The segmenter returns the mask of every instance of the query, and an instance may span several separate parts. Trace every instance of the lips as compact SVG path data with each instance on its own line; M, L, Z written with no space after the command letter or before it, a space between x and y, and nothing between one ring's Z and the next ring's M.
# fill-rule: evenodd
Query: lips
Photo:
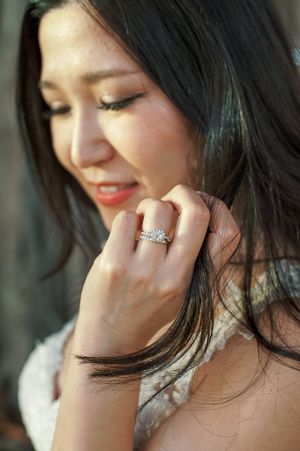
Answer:
M132 196L136 191L138 187L138 183L131 183L127 184L121 183L97 183L96 186L96 198L99 203L106 206L114 206L120 204L124 202Z
M97 187L98 191L105 194L114 193L123 190L127 189L135 185L135 183L131 183L133 184L112 185L98 185Z

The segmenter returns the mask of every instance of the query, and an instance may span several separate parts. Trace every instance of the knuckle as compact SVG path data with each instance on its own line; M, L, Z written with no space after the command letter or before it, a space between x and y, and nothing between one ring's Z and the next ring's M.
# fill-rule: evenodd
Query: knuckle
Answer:
M172 217L174 211L172 205L168 202L166 202L162 200L157 199L147 198L140 203L137 212L140 213L142 212L145 216L149 214L154 217L162 219L167 217L168 218Z
M152 283L153 285L153 280L151 276L151 275L144 271L140 271L142 270L138 271L135 271L134 276L134 282L136 286L147 286L148 290L151 289Z
M204 204L199 206L198 205L193 208L190 209L189 214L190 221L197 227L198 226L208 225L211 215L210 211Z
M170 203L164 201L159 199L151 198L146 198L141 201L138 206L138 210L146 211L153 210L158 213L165 213L168 209L171 213L173 210L173 208Z
M172 213L173 211L172 207L169 203L158 200L157 200L152 203L151 208L156 215L161 216L165 215L167 213L165 212Z
M144 199L138 204L137 211L145 211L155 199L153 198L146 198Z
M106 259L103 259L101 263L101 270L110 281L114 281L123 277L126 273L127 269L126 270L126 265L122 264L122 262L114 261Z
M182 285L178 282L180 281L173 282L175 281L165 281L160 283L158 290L159 292L159 296L164 299L170 299L174 298L178 296L182 293Z
M182 192L182 191L190 189L187 185L181 184L177 184L177 186L176 184L172 190L174 192Z

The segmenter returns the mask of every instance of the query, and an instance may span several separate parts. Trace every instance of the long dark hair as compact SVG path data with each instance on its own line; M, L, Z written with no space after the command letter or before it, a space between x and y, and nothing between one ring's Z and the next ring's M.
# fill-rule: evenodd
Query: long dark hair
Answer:
M202 144L197 151L197 163L193 170L193 186L224 201L233 211L240 226L243 246L242 259L235 255L231 263L237 265L243 275L240 305L242 309L240 324L255 336L258 343L267 353L291 359L296 367L300 359L300 353L280 339L271 305L275 299L287 315L300 325L300 310L295 298L299 298L300 216L299 202L300 184L299 152L300 148L300 93L298 76L290 54L290 47L277 16L270 2L266 0L143 0L83 0L77 2L113 36L196 129ZM42 119L44 104L37 87L41 68L41 60L37 36L40 19L52 8L60 7L69 2L65 0L32 1L25 14L20 45L18 95L18 114L25 147L43 193L59 223L64 239L59 267L66 261L75 242L79 239L83 242L93 236L82 223L94 208L75 180L59 165L52 148L49 124ZM178 316L170 328L156 343L134 354L126 356L108 358L80 356L81 362L94 364L93 378L115 377L120 380L148 375L165 368L194 345L191 357L174 375L170 383L201 362L211 340L214 321L214 290L226 308L226 302L221 289L211 290L212 269L205 244L196 261L191 285ZM267 283L263 295L272 334L264 333L259 323L253 291L255 267L262 264ZM72 203L84 206L84 212L74 219ZM259 241L259 259L256 253Z

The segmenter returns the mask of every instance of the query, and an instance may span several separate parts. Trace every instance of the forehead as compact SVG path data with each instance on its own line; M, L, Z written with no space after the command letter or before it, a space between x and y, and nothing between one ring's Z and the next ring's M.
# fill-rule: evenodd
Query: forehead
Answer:
M111 66L114 61L125 68L138 69L135 63L105 29L77 4L73 3L61 7L52 9L42 18L39 30L39 45L41 50L43 71L51 72L56 69L61 63L66 67L69 63L73 66L84 66L99 63Z

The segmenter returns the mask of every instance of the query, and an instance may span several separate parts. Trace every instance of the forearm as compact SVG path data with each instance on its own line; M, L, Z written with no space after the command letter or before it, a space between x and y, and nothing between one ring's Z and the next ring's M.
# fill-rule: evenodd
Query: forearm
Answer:
M62 394L52 451L94 451L98 450L113 451L132 451L136 410L137 412L140 387L140 382L133 382L127 385L122 384L118 385L89 380L88 375L92 368L86 364L81 364L76 358L72 357L67 373L64 388ZM73 352L77 354L83 354L77 350L73 348Z
M102 252L95 260L86 278L81 294L80 309L75 330L72 354L85 356L103 356L126 355L137 352L148 346L163 329L173 322L180 310L189 288L195 262L206 236L211 216L211 212L199 194L189 187L178 185L160 201L150 199L140 204L137 212L125 211L115 217L109 237ZM73 358L68 369L62 396L52 451L132 451L135 421L138 405L140 383L115 386L99 380L96 384L88 380L88 373L93 369ZM211 224L211 235L208 241L208 249L217 272L218 266L223 267L223 260L235 251L239 237L238 229L226 206L215 203L212 212L216 209L226 225L220 226L218 216ZM176 210L180 217L167 253L166 248L159 243L154 245L141 239L137 246L136 239L137 231L142 217L144 230L152 230L155 224L159 223L164 230L171 230L174 217L173 205L177 205ZM220 262L220 248L223 249L219 236L227 243ZM149 214L149 204L153 213ZM158 218L157 211L161 212Z

